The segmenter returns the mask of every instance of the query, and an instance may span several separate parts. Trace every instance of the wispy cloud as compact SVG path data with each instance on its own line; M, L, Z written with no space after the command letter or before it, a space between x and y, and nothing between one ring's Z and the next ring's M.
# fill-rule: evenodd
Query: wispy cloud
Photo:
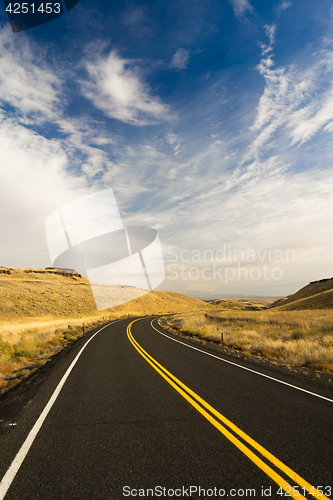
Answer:
M154 25L149 17L149 11L147 6L136 6L132 8L126 5L125 10L122 16L122 22L126 28L126 30L130 31L131 35L137 39L149 36L151 36L154 31Z
M181 149L181 141L179 137L175 134L171 132L168 132L166 135L166 139L167 143L171 146L173 150L175 155L177 155L180 153Z
M56 117L55 111L64 95L61 95L61 81L49 64L46 61L37 47L30 43L27 43L27 37L23 36L18 38L12 36L8 28L0 30L0 44L1 48L0 61L0 100L9 104L22 116L28 117L33 114L35 122L40 117L51 119Z
M85 81L81 81L82 92L87 99L91 100L95 107L101 110L108 116L129 124L141 126L169 120L171 116L169 107L158 98L151 95L151 91L148 85L143 81L135 70L134 65L134 61L123 59L113 50L107 57L97 57L95 61L91 60L86 62L86 66L88 77Z
M277 14L280 16L282 12L292 6L292 2L284 0L282 0L278 7L277 8Z
M244 159L256 158L261 154L275 146L275 140L283 141L287 148L293 145L306 143L320 131L332 132L333 110L333 51L324 47L312 55L305 67L301 60L287 66L282 66L275 68L273 54L268 55L262 59L257 68L264 77L266 82L266 86L257 108L257 115L250 130L257 133ZM268 36L273 37L275 32L269 29Z
M245 14L247 13L245 12L251 12L253 11L253 7L250 2L249 0L229 0L232 6L236 16L241 16Z
M166 253L169 245L177 246L179 253L182 249L201 251L208 249L215 252L225 245L234 249L264 249L270 246L279 250L294 249L298 259L288 271L288 279L299 281L304 280L304 267L310 256L320 252L328 258L333 239L327 228L327 222L333 215L333 195L329 186L333 179L333 174L316 168L306 172L291 172L288 164L278 154L263 161L255 160L249 166L232 170L222 169L221 154L211 154L209 148L205 151L201 150L188 152L186 159L177 157L172 160L166 156L160 156L156 164L154 178L149 185L145 180L151 165L151 151L142 149L140 156L140 180L132 190L132 185L121 187L122 179L116 181L117 191L122 193L121 199L127 203L126 218L131 223L139 224L147 221L159 229ZM165 281L162 287L171 289L184 287L184 293L192 283L179 277L178 281ZM202 279L193 283L194 288L205 290L208 284L218 292L223 284L216 279L214 283L205 283ZM324 261L312 265L312 273L324 273ZM147 188L143 196L137 189L138 185ZM123 173L131 167L125 160ZM200 267L200 263L190 263L189 267ZM176 172L176 177L166 173ZM135 199L140 206L138 211ZM255 286L253 281L248 288ZM212 173L219 171L219 176ZM155 158L158 152L154 149ZM266 282L260 286L268 286Z
M177 51L173 56L170 65L171 68L175 68L177 72L178 71L187 68L187 64L189 60L189 51L182 48L181 48L177 50Z
M147 16L147 7L144 7L138 6L132 9L126 9L126 11L123 16L123 22L125 26L137 27L141 25L146 18Z
M269 39L269 40L270 45L273 45L275 40L275 34L277 26L275 25L264 25L265 32Z

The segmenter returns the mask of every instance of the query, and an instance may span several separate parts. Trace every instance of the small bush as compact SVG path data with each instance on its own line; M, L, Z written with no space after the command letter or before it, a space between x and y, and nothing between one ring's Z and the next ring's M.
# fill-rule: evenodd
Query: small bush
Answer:
M45 360L39 360L36 362L36 366L39 367L45 365L47 361Z
M70 341L75 339L77 337L74 335L69 331L68 331L63 334L63 338L67 341Z
M303 339L306 335L306 333L302 330L297 329L299 330L294 330L292 333L292 338L296 340L301 339Z
M5 389L8 384L9 383L5 380L1 378L0 379L0 390L3 389Z
M5 374L3 375L12 374L14 370L14 368L13 364L5 363L1 363L0 366L0 373Z
M303 367L304 366L311 369L318 371L329 372L333 372L333 364L326 363L318 361L310 361L305 363L304 363Z
M14 348L13 356L19 358L33 358L35 355L36 354L35 349L27 347L23 345L20 345Z
M13 349L8 342L3 342L0 338L0 357L1 355L5 355L7 354L11 355L13 351Z
M272 360L278 358L278 354L274 349L270 348L266 348L262 349L262 356L266 357L268 359Z
M60 343L59 339L53 338L55 339L50 339L52 340L48 341L48 345L55 346L59 346L60 344Z
M251 353L247 351L246 350L243 354L244 358L249 359L251 358Z

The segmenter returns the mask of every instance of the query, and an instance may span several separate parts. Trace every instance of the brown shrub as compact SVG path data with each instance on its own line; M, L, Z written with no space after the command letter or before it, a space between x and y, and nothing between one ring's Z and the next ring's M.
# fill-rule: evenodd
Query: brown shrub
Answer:
M50 339L52 340L48 341L48 345L55 346L59 346L60 344L60 343L59 339L53 338L55 339Z
M333 364L328 363L324 363L319 361L312 360L314 361L308 360L302 365L304 366L311 369L318 371L327 372L333 372Z
M8 384L9 383L5 380L1 378L0 379L0 391L3 387L3 390Z
M266 358L271 360L274 359L278 358L278 354L274 349L270 348L265 348L263 349L262 350L262 356L266 357Z
M0 372L4 374L12 374L15 368L15 365L11 364L1 363L0 366Z

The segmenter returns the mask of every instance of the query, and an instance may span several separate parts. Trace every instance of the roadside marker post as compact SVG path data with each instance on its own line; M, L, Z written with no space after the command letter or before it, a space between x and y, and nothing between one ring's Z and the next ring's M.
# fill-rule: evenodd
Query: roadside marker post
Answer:
M83 336L85 332L84 331L84 321L83 324Z
M223 329L221 329L221 340L222 350L224 348L223 341Z

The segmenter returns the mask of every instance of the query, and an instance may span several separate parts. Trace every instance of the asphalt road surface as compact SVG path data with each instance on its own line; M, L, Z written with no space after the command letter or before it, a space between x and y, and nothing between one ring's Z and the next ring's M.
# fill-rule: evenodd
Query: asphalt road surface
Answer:
M0 478L0 500L45 500L149 498L176 499L239 498L315 498L323 500L333 497L333 436L333 391L289 374L277 373L248 361L239 361L165 332L151 319L117 321L80 340L34 383L0 405Z

